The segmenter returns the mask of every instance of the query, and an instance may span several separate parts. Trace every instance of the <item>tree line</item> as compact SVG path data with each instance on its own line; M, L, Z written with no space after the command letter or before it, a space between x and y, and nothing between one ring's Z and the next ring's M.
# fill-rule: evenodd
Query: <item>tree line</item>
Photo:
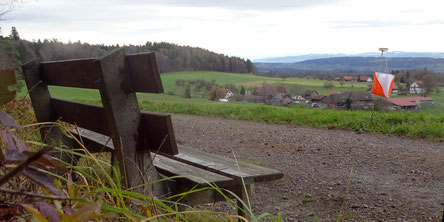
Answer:
M255 66L250 60L216 53L202 48L187 46L183 46L165 42L148 42L143 45L115 45L93 44L83 43L79 41L64 43L56 39L35 40L31 41L21 39L16 28L13 27L9 36L0 36L0 41L9 41L14 47L18 54L18 58L22 64L34 58L38 58L42 61L49 61L95 57L103 55L110 51L120 47L125 48L127 53L155 52L161 73L167 72L186 71L214 71L238 73L256 73L257 70Z

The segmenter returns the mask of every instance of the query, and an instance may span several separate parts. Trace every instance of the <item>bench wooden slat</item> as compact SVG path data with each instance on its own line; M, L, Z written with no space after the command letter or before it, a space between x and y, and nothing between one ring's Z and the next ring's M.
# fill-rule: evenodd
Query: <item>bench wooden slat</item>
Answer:
M47 62L41 63L42 70L41 77L44 82L49 85L95 89L99 89L99 74L101 71L96 59L90 58L91 59L68 60L53 62ZM157 64L154 53L144 53L142 54L127 55L126 60L126 64L128 73L132 83L132 89L136 92L159 93L163 93L163 87L161 83L159 70Z
M45 62L41 63L42 71L42 79L46 84L51 85L72 87L83 88L98 89L98 72L101 72L94 59L90 59L72 60L68 60L53 62Z
M218 170L222 167L221 171L235 175L240 176L238 167L236 161L233 159L228 158L209 153L198 151L181 146L179 147L180 153L177 155L169 157L179 161L183 161L191 165L195 165L198 164L203 165L211 169ZM283 177L283 173L279 171L272 169L251 164L240 161L238 161L239 166L241 171L243 175L249 175L254 178L254 182L258 182L274 180L279 179Z
M218 186L222 188L236 185L232 178L228 177L205 170L197 167L191 166L182 162L165 157L160 155L156 155L154 159L154 165L159 172L164 175L169 177L174 176L181 176L185 177L185 180L188 180L192 183L188 185L196 184L202 186L208 186L207 182L214 182Z
M85 128L98 133L110 136L107 121L104 115L103 107L99 106L70 101L62 99L56 98L51 98L51 103L53 110L52 121L61 120L80 127Z
M61 118L61 120L78 126L104 135L110 136L110 134L104 113L103 107L95 105L69 101L57 98L51 98L51 104L53 108L53 113L52 120L54 121ZM146 141L146 145L150 150L157 151L159 148L159 152L175 155L178 151L172 124L171 116L169 115L146 112L141 112L139 134L142 139ZM161 148L160 146L164 139L166 138Z
M154 52L150 53L146 53L127 55L127 64L129 69L130 77L133 86L136 92L159 93L163 93L164 91L160 76L160 74Z

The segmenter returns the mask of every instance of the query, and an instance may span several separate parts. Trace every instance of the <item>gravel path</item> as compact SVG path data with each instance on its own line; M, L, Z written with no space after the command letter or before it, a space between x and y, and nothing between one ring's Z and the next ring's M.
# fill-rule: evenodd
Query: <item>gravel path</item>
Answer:
M225 156L232 157L231 150L233 150L239 159L281 170L285 175L283 179L276 181L256 184L253 197L253 211L257 215L266 211L276 216L278 212L282 212L284 221L313 221L317 219L324 221L332 221L337 219L343 203L343 213L349 221L360 221L364 220L377 221L440 221L444 208L444 143L433 142L381 135L362 134L338 130L318 129L215 118L173 114L173 122L178 143L196 149ZM348 179L353 169L349 191L347 192Z

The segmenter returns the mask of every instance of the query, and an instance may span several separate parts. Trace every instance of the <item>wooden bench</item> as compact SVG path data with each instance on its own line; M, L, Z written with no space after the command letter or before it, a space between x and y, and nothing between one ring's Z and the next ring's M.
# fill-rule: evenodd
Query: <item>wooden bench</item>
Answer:
M163 176L180 176L163 183L155 183L150 186L141 186L135 191L146 194L148 187L157 197L174 195L196 188L208 187L211 181L220 188L230 190L246 203L255 182L275 180L283 177L282 172L250 164L239 162L239 172L237 162L231 159L178 146L176 142L172 122L170 115L140 111L135 92L162 93L163 89L154 53L126 55L122 48L100 58L47 62L40 63L37 59L27 63L22 67L36 117L38 122L51 122L59 120L81 127L82 130L74 132L81 140L90 152L112 152L114 166L118 167L122 176L122 183L128 188L158 180ZM80 103L51 97L47 85L95 89L99 90L103 106ZM79 147L72 138L63 134L58 127L48 126L41 129L42 140L46 143L63 143L66 147L73 148ZM191 206L225 199L213 189L208 189L201 192L193 193L184 197L180 201ZM77 158L59 155L61 159L76 164ZM245 215L244 206L239 204L239 215Z

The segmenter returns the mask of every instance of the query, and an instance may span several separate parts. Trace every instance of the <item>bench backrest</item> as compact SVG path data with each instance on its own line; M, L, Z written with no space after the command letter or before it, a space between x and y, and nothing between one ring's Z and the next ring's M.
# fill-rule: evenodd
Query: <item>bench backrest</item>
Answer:
M154 53L149 53L126 55L123 49L113 51L107 55L100 58L73 60L40 63L37 59L23 65L23 71L37 120L41 122L48 122L60 119L67 122L111 137L113 141L115 151L124 177L140 177L137 173L144 173L144 164L149 163L144 160L151 150L158 151L173 155L178 153L170 116L144 112L140 112L135 92L162 93L163 89L157 64ZM99 89L103 107L59 99L52 98L48 89L48 85L95 89ZM48 142L60 139L63 143L66 139L59 129L52 127L42 128L42 137ZM138 181L126 185L133 186L143 184ZM131 159L131 163L124 163L126 159ZM139 166L134 168L134 163Z

